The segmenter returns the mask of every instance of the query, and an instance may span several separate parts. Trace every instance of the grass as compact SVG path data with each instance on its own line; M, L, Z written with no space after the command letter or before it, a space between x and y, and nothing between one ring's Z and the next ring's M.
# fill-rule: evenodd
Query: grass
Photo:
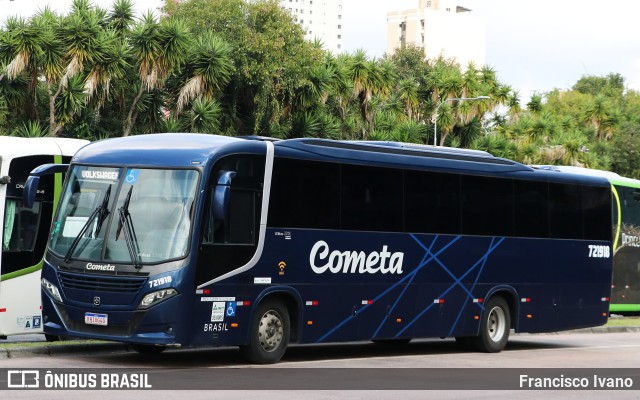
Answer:
M5 348L29 348L47 346L56 346L79 345L99 344L106 343L110 343L105 341L95 340L64 340L66 341L47 342L43 341L37 342L22 342L0 343L0 349Z
M640 326L640 317L624 317L622 318L610 318L605 326L611 327L624 326Z

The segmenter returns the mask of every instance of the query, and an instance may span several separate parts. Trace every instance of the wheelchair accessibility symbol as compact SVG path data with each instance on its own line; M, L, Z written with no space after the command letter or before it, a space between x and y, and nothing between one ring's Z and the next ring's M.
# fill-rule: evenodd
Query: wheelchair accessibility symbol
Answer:
M226 316L229 317L234 317L236 314L236 302L228 302L228 305L226 309Z
M129 169L127 173L125 178L125 182L129 184L133 184L137 182L138 177L139 173L139 170L135 169Z

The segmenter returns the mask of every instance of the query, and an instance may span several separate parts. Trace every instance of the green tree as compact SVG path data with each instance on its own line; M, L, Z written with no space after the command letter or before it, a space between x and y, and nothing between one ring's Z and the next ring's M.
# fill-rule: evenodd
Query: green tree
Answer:
M633 123L629 123L624 125L619 133L612 140L610 152L612 169L620 175L636 179L640 179L640 125Z
M604 95L598 94L592 100L587 106L585 110L585 119L591 123L593 127L597 139L602 139L602 134L604 133L600 129L604 121L608 118L610 106L608 100Z
M177 18L170 18L159 22L152 13L148 12L134 29L130 36L131 49L137 69L137 77L136 81L137 93L129 107L128 113L124 123L123 136L127 136L131 133L140 110L139 103L145 93L150 93L163 88L170 74L184 65L186 61L192 41L187 25L181 20Z
M198 34L210 29L231 47L235 69L220 101L226 115L222 129L236 133L253 133L267 135L289 129L294 115L301 104L309 104L304 91L311 90L310 72L323 62L324 53L316 44L306 41L302 29L292 18L291 14L280 7L279 3L274 1L247 2L240 0L188 0L176 3L167 2L165 9L171 16L183 18L194 33Z
M209 31L206 31L197 37L195 45L191 47L187 63L183 69L184 83L180 90L177 101L176 110L178 115L188 103L195 99L203 98L209 100L219 97L223 89L229 81L234 70L233 61L230 54L231 48L222 40Z

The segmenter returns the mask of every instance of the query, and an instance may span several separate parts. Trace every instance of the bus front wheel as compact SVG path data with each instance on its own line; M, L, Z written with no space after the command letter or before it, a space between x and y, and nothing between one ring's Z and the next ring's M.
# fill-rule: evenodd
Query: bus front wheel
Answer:
M510 329L510 316L509 307L506 301L501 297L493 297L485 304L485 308L481 322L480 333L477 337L472 337L472 342L475 348L480 351L492 353L499 352L504 349L508 340Z
M290 337L290 320L288 311L286 307L281 301L274 299L269 299L260 304L254 313L250 329L249 344L240 347L241 351L247 360L253 363L260 364L270 364L278 362L285 353Z

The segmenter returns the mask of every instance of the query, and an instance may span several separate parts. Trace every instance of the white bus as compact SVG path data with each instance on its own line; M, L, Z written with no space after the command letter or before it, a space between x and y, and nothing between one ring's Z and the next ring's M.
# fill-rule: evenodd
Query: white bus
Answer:
M48 163L68 164L76 151L89 142L85 140L54 138L25 138L0 136L0 236L2 247L2 254L0 260L0 339L9 335L29 333L42 333L40 282L40 273L52 216L60 194L64 174L60 173L44 177L40 185L33 207L27 208L23 206L22 198L24 183L31 170L40 165Z

